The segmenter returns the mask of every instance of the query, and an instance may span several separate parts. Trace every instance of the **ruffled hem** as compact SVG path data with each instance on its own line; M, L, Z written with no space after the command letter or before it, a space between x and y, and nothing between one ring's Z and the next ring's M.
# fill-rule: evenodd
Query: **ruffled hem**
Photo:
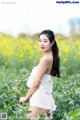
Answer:
M30 106L34 107L35 106L39 108L46 109L50 110L49 111L49 113L51 113L55 111L56 109L56 105L53 106L53 107L46 105L45 105L38 103L30 103Z

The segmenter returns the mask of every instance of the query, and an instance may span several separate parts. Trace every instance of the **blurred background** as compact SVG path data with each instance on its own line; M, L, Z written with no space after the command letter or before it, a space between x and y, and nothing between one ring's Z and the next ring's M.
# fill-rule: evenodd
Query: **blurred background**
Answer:
M7 113L8 120L29 120L28 117L28 110L29 104L24 103L23 105L18 105L18 100L20 96L24 96L28 90L26 84L29 76L33 67L37 65L40 60L42 56L42 54L39 49L38 44L38 36L40 32L44 29L50 29L54 31L57 44L58 44L60 60L60 67L61 77L59 78L53 77L53 94L57 107L56 111L52 115L52 120L80 120L80 13L79 15L80 7L80 3L70 4L68 3L64 4L60 3L60 4L56 3L56 0L0 0L0 118L1 120L2 113Z
M44 29L51 29L56 33L60 33L64 35L70 35L72 33L80 33L80 13L79 15L80 7L80 3L70 4L69 3L63 4L56 3L56 0L0 0L0 32L2 32L10 34L16 36L20 34L21 33L28 33L32 34L40 32ZM74 0L76 1L78 0ZM72 30L73 29L75 30Z

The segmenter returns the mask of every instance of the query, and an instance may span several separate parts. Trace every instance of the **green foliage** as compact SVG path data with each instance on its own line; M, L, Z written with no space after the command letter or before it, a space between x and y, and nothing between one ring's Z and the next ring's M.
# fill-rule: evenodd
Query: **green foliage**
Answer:
M80 84L80 80L79 77L80 79L80 75L79 73L75 74L75 73L71 75L68 75L67 72L68 71L66 66L66 68L62 67L62 71L61 78L59 79L55 78L54 81L54 85L53 85L54 87L53 92L54 90L53 94L55 98L57 106L57 108L53 115L54 119L55 120L71 120L63 117L69 113L69 112L73 110L80 109L80 86L79 88Z
M31 40L28 41L28 38L24 35L19 36L18 40L13 38L10 36L7 37L6 35L0 35L0 114L6 112L8 115L8 120L28 120L29 118L29 112L31 111L28 111L29 105L29 103L18 104L18 101L21 96L25 96L26 92L27 94L28 89L26 85L29 75L33 66L35 66L40 58L41 55L39 51L37 45L37 41L36 43L35 38L37 38L37 35L33 36L31 36ZM80 37L76 36L78 35L72 37L66 38L60 35L58 36L57 34L56 38L58 39L58 43L60 52L61 64L61 78L53 78L53 96L55 100L57 107L56 111L52 114L52 120L79 120L80 118L80 43ZM47 120L46 116L44 114L43 116L39 116L39 119L41 120L44 118ZM74 39L72 38L79 39L74 42L75 41L71 41L68 39ZM12 51L12 52L10 51L11 49ZM9 39L10 37L10 41ZM27 39L27 43L26 41Z

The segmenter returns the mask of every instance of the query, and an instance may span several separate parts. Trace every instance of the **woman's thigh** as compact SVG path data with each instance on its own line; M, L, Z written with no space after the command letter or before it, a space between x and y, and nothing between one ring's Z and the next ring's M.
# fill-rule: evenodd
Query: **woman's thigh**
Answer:
M49 110L48 109L44 109L36 107L34 107L30 106L29 109L30 112L31 110L31 114L39 115L49 112Z

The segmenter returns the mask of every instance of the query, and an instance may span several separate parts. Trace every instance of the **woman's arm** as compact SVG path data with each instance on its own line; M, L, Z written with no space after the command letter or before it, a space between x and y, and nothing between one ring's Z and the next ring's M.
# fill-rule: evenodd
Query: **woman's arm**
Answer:
M28 93L24 98L24 100L20 99L19 102L20 103L21 102L28 101L30 98L39 87L43 76L46 72L48 70L49 64L49 58L45 57L43 57L40 62L38 66L37 72L35 76L34 81Z

